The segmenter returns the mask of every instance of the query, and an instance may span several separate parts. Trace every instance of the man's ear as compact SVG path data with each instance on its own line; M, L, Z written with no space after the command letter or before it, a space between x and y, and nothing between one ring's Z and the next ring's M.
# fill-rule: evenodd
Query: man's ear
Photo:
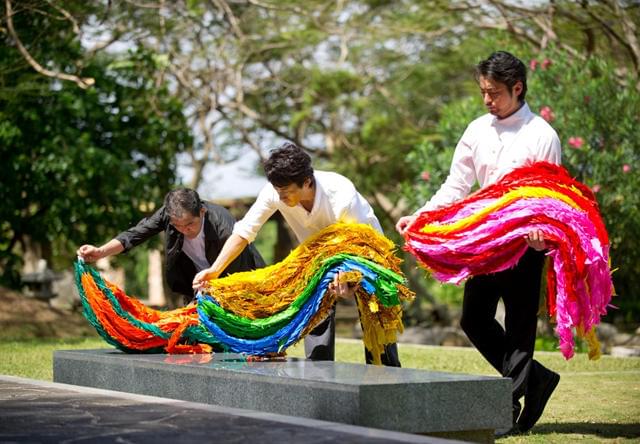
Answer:
M200 215L201 217L204 216L207 210L206 209L203 204L200 209Z
M521 81L517 81L514 85L512 90L514 95L517 97L522 93L523 89L523 85Z
M306 187L311 188L312 182L312 178L308 178L310 177L306 178L303 184L303 188Z

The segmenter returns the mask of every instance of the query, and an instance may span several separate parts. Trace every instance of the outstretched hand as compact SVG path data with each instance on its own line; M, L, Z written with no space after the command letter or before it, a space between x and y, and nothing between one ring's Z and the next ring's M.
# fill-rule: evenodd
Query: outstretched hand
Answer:
M396 224L395 228L400 234L404 235L406 231L413 223L417 218L417 216L415 215L411 215L407 216L404 216L400 218Z
M205 287L208 281L213 280L211 279L215 279L220 275L208 268L201 271L196 274L193 280L192 285L193 290L199 290Z
M77 256L87 263L91 263L96 261L102 258L104 254L101 249L92 245L85 244L80 247L76 252Z

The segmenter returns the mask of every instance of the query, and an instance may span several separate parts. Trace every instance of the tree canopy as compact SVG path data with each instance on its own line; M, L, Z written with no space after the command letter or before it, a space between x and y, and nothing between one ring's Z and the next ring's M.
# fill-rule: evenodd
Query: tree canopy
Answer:
M155 85L152 75L156 68L152 55L141 51L131 52L128 59L135 63L124 66L118 64L116 59L103 54L86 61L80 72L83 77L95 79L95 85L86 89L79 88L74 83L36 73L16 49L16 41L5 33L0 50L0 157L4 163L0 180L0 231L0 262L4 283L17 284L21 254L27 241L41 243L48 259L68 260L79 243L102 240L119 227L125 227L141 217L145 208L159 201L175 180L176 153L191 145L190 129L186 126L181 103L169 94L166 85ZM56 9L41 1L37 8L16 11L13 21L31 56L59 72L77 72L77 61L82 59L84 51L67 21L61 20Z
M599 189L598 195L613 241L613 259L622 265L615 275L619 292L633 293L637 249L634 235L640 227L629 190L636 186L637 151L637 107L640 84L639 4L631 0L592 1L438 0L224 0L51 2L47 0L4 0L2 30L0 147L13 169L3 177L2 197L13 203L2 218L4 263L22 234L71 240L99 238L106 225L121 226L138 214L143 202L156 201L175 179L176 153L183 152L195 172L189 185L197 187L206 163L225 163L252 149L262 157L269 147L289 139L314 154L317 167L345 173L374 205L388 235L400 241L391 228L398 217L414 210L445 178L453 149L466 124L483 112L472 73L474 64L498 48L511 51L530 64L532 110L539 112L545 106L556 115L552 123L562 138L565 163L578 178ZM70 186L55 188L55 177L68 177Z

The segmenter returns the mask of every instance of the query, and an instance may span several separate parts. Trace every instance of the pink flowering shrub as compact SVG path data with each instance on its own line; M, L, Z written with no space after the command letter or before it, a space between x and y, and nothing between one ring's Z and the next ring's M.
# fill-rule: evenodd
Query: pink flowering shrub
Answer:
M569 137L568 142L569 145L574 148L578 149L582 148L582 147L584 143L584 139L580 137Z
M555 115L552 109L548 106L544 106L540 109L539 113L541 117L545 120L550 123L554 121L555 119Z
M613 275L615 287L620 296L613 303L621 308L612 314L640 318L640 295L637 284L640 271L640 175L630 173L640 164L640 93L634 87L638 80L628 79L623 87L612 68L603 59L592 58L588 62L574 61L559 52L546 57L536 72L529 72L528 87L532 97L527 98L532 109L540 109L540 115L545 107L552 108L553 120L546 119L556 130L563 145L562 162L576 178L590 186L596 196L610 236L612 265L618 269Z

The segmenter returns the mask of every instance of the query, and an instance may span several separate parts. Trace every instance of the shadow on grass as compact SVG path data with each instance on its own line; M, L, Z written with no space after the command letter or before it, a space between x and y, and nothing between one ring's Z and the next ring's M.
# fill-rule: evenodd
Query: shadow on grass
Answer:
M636 438L640 437L640 423L622 423L618 424L606 423L560 423L558 424L542 424L532 429L532 434L540 435L549 434L576 434L591 435L603 438Z

